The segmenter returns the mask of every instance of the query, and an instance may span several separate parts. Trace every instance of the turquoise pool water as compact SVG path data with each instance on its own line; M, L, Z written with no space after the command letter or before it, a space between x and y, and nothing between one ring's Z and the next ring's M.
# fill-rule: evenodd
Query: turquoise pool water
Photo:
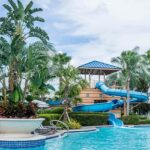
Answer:
M56 139L51 140L47 141L47 146L45 147L49 150L55 150L53 149L60 150L150 150L150 128L100 128L98 132L78 133L71 134L67 137L61 138L56 140Z
M67 136L64 137L47 140L46 143L45 147L41 147L28 149L25 150L150 150L150 127L141 127L139 128L99 128L98 131L81 133L72 133ZM7 150L5 149L0 149L1 150ZM18 150L22 150L24 149L20 149Z

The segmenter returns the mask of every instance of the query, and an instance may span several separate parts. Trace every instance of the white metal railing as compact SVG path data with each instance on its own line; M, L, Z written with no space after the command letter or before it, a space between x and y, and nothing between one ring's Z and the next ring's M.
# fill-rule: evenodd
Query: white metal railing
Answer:
M56 123L59 123L63 125L67 130L67 134L69 130L69 129L68 125L65 123L59 120L51 120L50 123L50 125L55 126L58 124ZM56 125L54 124L55 122L56 124Z

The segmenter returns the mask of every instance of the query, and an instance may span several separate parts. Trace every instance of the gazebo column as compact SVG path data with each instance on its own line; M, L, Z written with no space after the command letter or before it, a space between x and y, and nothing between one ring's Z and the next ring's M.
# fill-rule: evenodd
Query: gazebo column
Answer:
M101 70L99 70L99 81L100 83L100 78Z
M105 71L104 73L104 83L105 81Z
M89 83L91 89L91 75L89 71Z
M85 81L86 79L86 69L85 71Z

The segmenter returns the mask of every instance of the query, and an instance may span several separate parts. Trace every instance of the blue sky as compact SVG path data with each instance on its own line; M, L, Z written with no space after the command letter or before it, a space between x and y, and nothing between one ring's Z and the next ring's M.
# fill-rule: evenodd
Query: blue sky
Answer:
M33 0L36 7L42 7L44 11L40 14L46 21L42 26L48 33L50 38L50 42L52 42L57 50L65 52L72 56L72 64L76 66L80 65L89 61L97 60L109 63L111 58L119 55L123 50L127 50L132 49L136 46L140 46L140 53L143 53L150 48L150 8L150 0L86 0ZM4 15L5 13L2 7L0 6L0 16ZM1 1L0 5L6 2L8 0L0 0ZM29 2L29 0L21 0L25 3Z

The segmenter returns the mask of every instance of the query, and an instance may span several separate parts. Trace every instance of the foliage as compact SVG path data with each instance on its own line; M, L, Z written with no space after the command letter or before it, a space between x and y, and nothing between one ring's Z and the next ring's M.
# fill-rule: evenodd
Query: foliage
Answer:
M150 124L150 119L144 119L146 120L141 120L140 119L139 124Z
M143 58L137 51L137 48L135 48L135 49L127 51L123 51L120 56L112 58L112 60L111 61L116 64L121 68L121 71L116 75L118 79L117 80L118 83L122 86L122 85L126 85L127 94L127 98L129 101L130 97L130 92L129 94L130 89L134 90L138 88L139 89L140 89L139 86L141 83L139 82L143 82L143 78L145 80L144 83L149 75L148 76L149 70L149 66L147 62ZM127 102L127 111L125 115L129 115L129 102ZM109 78L111 82L109 83L112 83L112 80L110 76ZM144 88L147 88L146 84L145 86L144 84ZM126 107L126 102L124 106ZM142 89L145 90L147 89Z
M32 118L36 117L37 106L35 104L31 103L25 104L21 102L17 103L15 105L10 103L6 106L2 104L0 106L0 117L15 118Z
M122 121L123 119L124 124L131 125L145 124L150 124L150 119L148 119L145 117L138 115L137 115L133 114L135 115L123 116Z
M53 73L52 69L50 71L50 68L52 68L51 62L52 62L52 57L54 54L53 46L49 44L47 45L44 44L40 42L36 42L32 44L25 50L23 51L22 58L22 68L24 68L24 76L25 80L24 95L24 99L26 93L27 87L28 85L28 89L31 94L32 92L32 96L37 97L41 97L46 94L49 93L50 90L55 90L53 86L47 82L54 76Z
M127 116L123 116L122 118L122 122L123 120L124 124L126 124L129 125L127 124L134 125L139 124L139 120L140 120L138 115L131 115Z
M50 125L50 121L53 120L58 120L59 119L61 115L59 114L39 114L38 117L41 118L45 118L44 123L43 121L43 125L48 126Z
M100 113L80 113L82 114L77 113L74 113L70 114L70 117L75 120L79 122L82 126L90 126L103 125L107 125L108 115L109 114L105 115Z
M60 99L64 99L66 100L69 105L70 103L70 102L76 98L79 98L80 91L84 88L86 88L88 84L87 85L87 81L86 81L79 76L80 75L78 70L74 67L69 65L68 66L63 68L57 72L58 77L61 77L61 86L58 92L56 92L56 95L59 96Z
M44 22L44 19L36 15L37 12L41 12L43 10L40 8L33 8L33 3L31 0L25 7L20 0L14 1L16 0L8 0L8 3L4 4L3 6L7 13L5 16L0 18L0 77L0 81L2 84L2 96L5 107L0 108L3 109L5 108L7 113L5 113L7 118L9 116L6 114L11 114L15 117L24 117L25 113L27 117L31 117L27 114L30 112L34 117L36 115L32 111L31 103L27 104L24 103L26 96L27 91L30 95L42 97L44 94L49 93L50 90L54 90L53 86L49 84L49 79L53 78L52 63L52 56L54 55L55 51L52 44L48 43L49 38L47 34L43 29L38 26L37 22ZM25 108L22 108L27 111L22 114L23 115L18 115L18 111L16 109L20 110L20 106L21 108L23 104ZM41 40L31 44L26 44L30 38ZM25 82L25 87L20 86Z
M121 68L121 71L108 76L107 80L107 84L112 85L116 85L124 88L124 85L126 85L125 89L127 86L127 81L129 78L130 82L130 89L135 89L140 91L147 92L148 88L149 81L150 77L149 75L150 67L149 62L150 64L150 59L149 55L150 51L147 51L144 55L140 55L137 50L135 47L135 49L127 51L123 51L119 57L113 57L111 61L116 64Z
M68 121L67 124L70 130L71 129L80 129L81 127L80 123L75 120L71 119L69 123Z
M59 64L59 66L57 70L56 71L56 77L58 77L60 82L59 90L55 93L55 97L59 98L64 100L65 107L63 115L64 122L65 121L69 120L69 118L67 114L67 107L71 105L73 100L77 103L79 99L81 100L80 96L79 95L82 89L86 88L88 84L87 85L87 81L81 78L78 69L70 65L69 63L71 59L70 57L69 57L65 54L59 54L54 57L54 63Z
M140 56L137 51L133 50L129 51L123 51L119 57L116 57L112 58L112 60L111 61L116 64L119 65L120 69L121 67L121 73L118 74L119 77L123 79L124 79L124 83L128 84L126 83L128 83L127 80L130 80L130 88L133 89L134 85L133 87L131 82L134 82L134 84L136 79L137 79L139 71L138 68L139 70L139 65L141 57Z
M60 69L69 62L70 62L71 58L69 55L68 57L66 53L62 53L62 54L59 53L57 54L53 57L53 62L56 66L57 64L57 67L61 68Z
M103 125L107 125L108 115L108 113L81 113L83 112L79 113L70 112L69 114L71 118L70 120L72 120L72 119L79 123L80 125L85 126L90 126ZM52 120L58 120L60 118L61 114L53 114L49 113L51 114L40 114L37 116L44 118L45 118L44 125L49 125L49 121ZM77 124L74 122L72 123L70 124Z
M82 102L82 98L78 97L75 97L72 101L73 105L77 106L77 104Z
M141 104L133 108L133 112L140 114L138 115L143 115L148 114L149 111L150 113L150 104L148 103L141 103Z
M39 110L38 113L41 114L62 114L64 110L64 108L62 107L55 107L57 108L53 108L48 110L44 109L46 110Z

